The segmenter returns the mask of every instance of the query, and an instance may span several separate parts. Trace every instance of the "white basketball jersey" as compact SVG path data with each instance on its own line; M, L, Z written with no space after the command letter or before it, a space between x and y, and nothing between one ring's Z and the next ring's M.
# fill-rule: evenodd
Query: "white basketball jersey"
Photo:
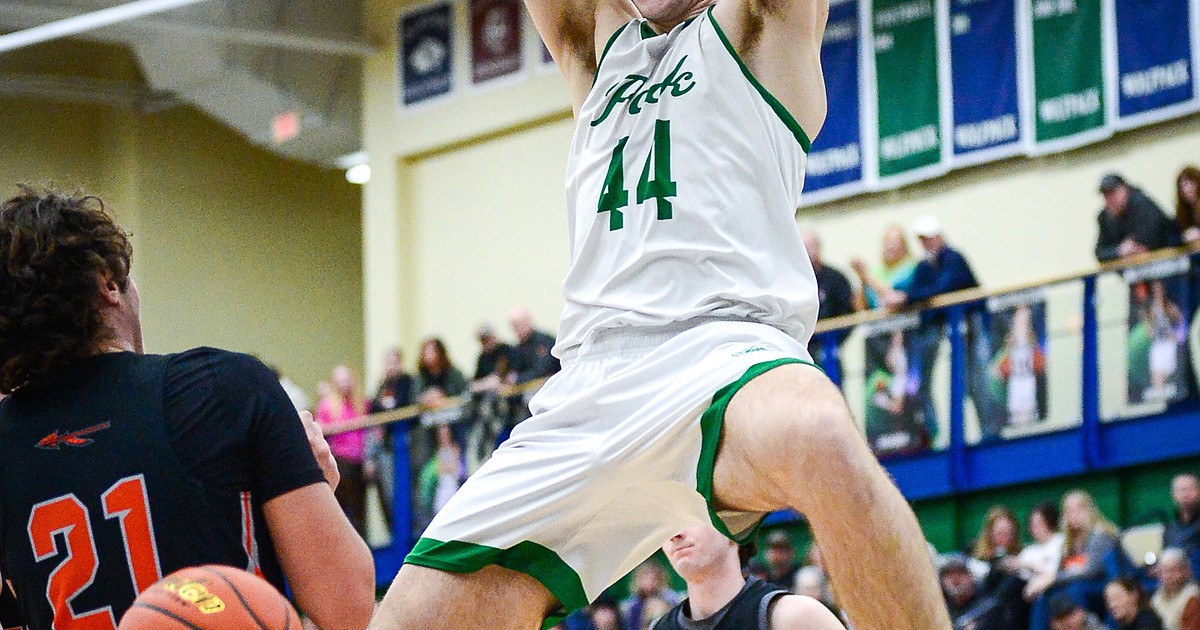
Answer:
M602 56L594 87L584 102L569 157L567 180L571 267L564 284L565 305L555 354L559 356L583 343L590 334L612 327L665 325L700 317L744 319L772 325L804 343L812 333L818 309L816 281L795 221L809 140L790 114L757 81L743 65L710 11L659 36L641 19L629 23L613 36Z

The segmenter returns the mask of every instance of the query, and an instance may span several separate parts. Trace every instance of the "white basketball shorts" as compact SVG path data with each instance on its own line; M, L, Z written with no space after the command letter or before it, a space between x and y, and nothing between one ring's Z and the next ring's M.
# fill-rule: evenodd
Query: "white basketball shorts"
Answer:
M714 321L670 330L620 329L604 331L564 360L564 366L531 401L533 416L517 426L509 440L472 476L435 518L406 559L406 563L457 573L470 573L492 564L530 575L544 585L564 606L547 624L548 628L564 614L582 608L683 529L706 521L734 540L748 540L764 515L756 513L717 512L713 506L713 471L725 410L733 395L749 380L784 363L812 363L804 345L775 328L751 322Z

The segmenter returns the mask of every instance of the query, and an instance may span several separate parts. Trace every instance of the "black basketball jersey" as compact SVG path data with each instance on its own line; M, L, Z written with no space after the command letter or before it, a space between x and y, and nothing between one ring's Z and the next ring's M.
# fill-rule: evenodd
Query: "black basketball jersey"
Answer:
M294 409L289 408L292 425L263 400L287 399L280 389L261 396L253 392L275 381L264 380L265 366L245 356L205 348L181 355L155 356L121 353L87 358L44 387L20 391L0 403L0 570L14 585L22 614L32 630L111 630L139 593L167 574L183 567L214 563L252 570L282 590L283 577L262 517L261 503L272 498L253 495L261 485L251 479L274 466L299 466L283 473L293 481L276 492L321 480ZM303 447L306 459L261 462L261 442L271 436L288 442L288 453ZM264 429L272 422L282 426L274 434Z
M710 617L700 620L691 620L688 599L675 607L651 626L652 630L770 630L769 616L771 604L778 598L790 593L756 577L750 577L736 596L724 607Z

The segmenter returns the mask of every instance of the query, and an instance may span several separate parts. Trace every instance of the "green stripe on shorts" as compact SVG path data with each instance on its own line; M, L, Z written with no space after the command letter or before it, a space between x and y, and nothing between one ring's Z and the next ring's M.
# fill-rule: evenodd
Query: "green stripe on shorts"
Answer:
M528 575L546 587L563 606L563 610L547 619L542 628L551 628L569 613L585 607L588 602L581 580L576 572L553 551L539 544L529 541L524 541L507 549L500 549L488 546L458 541L445 542L421 537L405 559L405 563L454 573L472 573L492 564Z
M717 391L710 406L706 409L701 418L702 445L697 471L697 490L705 499L713 526L726 537L740 544L744 544L753 538L761 521L739 538L729 531L728 527L718 515L714 506L713 487L713 478L716 458L726 411L731 400L738 391L753 379L777 367L788 364L806 364L821 369L811 362L793 358L784 358L753 365L737 380Z

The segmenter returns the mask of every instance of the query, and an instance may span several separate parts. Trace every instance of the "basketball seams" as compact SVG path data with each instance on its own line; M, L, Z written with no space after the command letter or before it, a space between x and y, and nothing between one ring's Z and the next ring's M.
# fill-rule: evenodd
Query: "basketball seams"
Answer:
M190 630L205 630L203 628L168 610L156 605L144 602L139 602L135 601L131 608L144 608L161 614L176 621Z
M217 577L228 586L257 625L260 630L270 630L258 616L254 610L238 589L236 585L220 572L204 566L194 568L196 570L201 571Z

